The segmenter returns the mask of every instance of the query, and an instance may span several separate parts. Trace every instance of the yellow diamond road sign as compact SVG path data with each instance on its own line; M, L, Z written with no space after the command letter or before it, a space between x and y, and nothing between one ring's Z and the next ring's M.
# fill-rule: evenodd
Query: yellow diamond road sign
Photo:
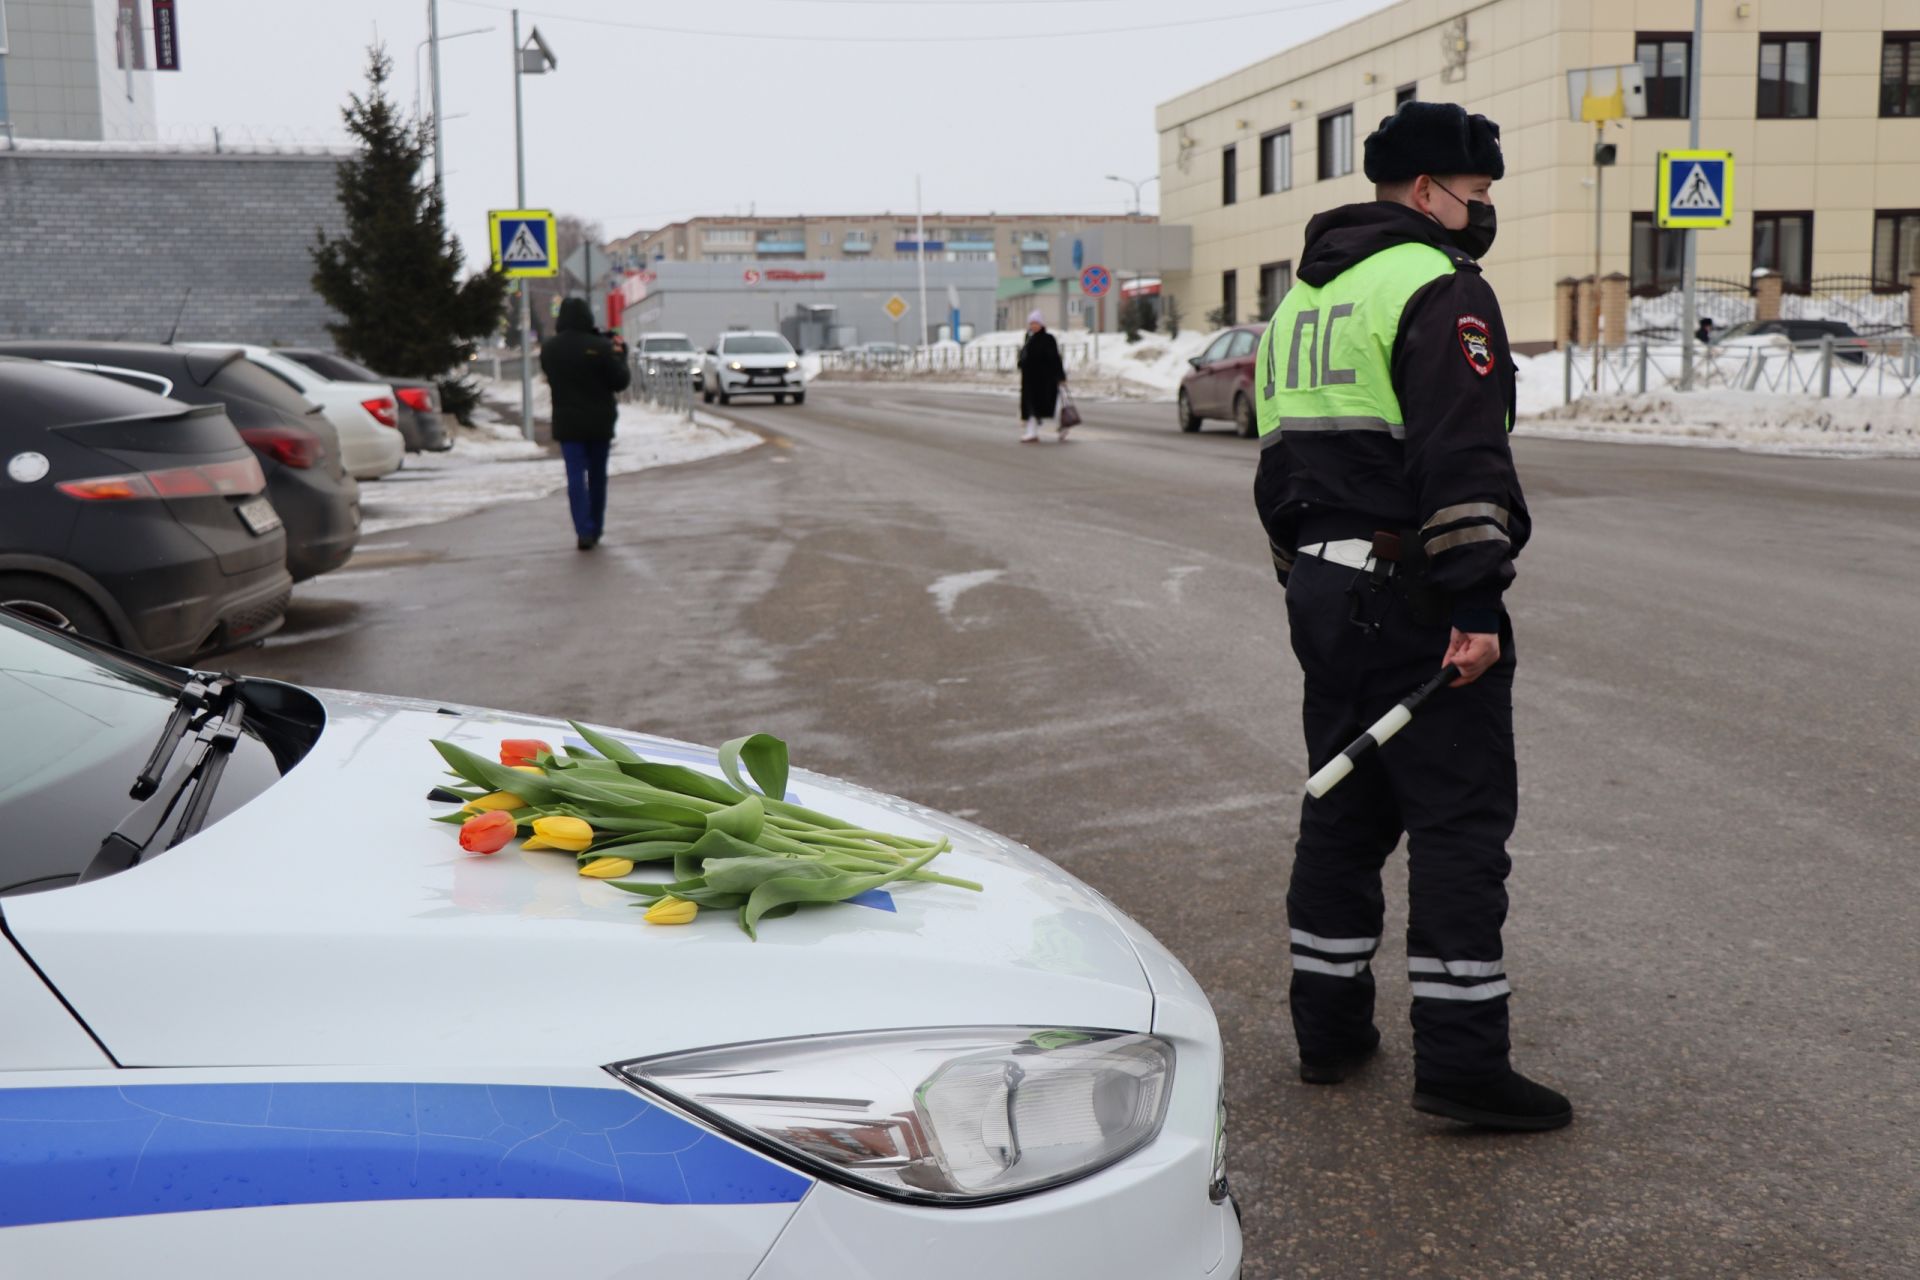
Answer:
M489 213L493 267L508 277L552 277L560 273L556 252L555 216L549 210L496 210Z
M896 294L891 296L882 307L893 321L899 321L907 312L909 307L905 299Z
M1731 151L1717 150L1660 151L1656 165L1657 181L1656 222L1661 228L1698 229L1724 228L1733 220L1734 158Z

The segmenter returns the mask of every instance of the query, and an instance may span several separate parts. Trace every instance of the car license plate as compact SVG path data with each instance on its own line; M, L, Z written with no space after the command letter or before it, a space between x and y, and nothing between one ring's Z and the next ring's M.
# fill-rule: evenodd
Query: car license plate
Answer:
M252 533L257 536L266 534L282 527L282 520L268 499L262 495L247 500L236 509L241 520Z

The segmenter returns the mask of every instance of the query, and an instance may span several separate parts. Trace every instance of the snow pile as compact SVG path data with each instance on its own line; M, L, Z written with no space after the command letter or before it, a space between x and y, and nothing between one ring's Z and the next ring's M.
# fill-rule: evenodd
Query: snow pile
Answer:
M475 428L456 427L453 448L443 453L409 454L405 469L361 486L362 537L456 518L501 502L541 498L566 486L564 466L557 449L523 440L518 429L503 422L484 404L475 413ZM700 413L692 423L673 413L639 404L622 404L608 474L618 475L736 452L760 443L761 437ZM515 383L482 381L482 401L519 409L519 388ZM547 401L545 385L535 385L536 413Z
M1920 456L1920 400L1879 398L1827 399L1803 395L1771 395L1725 390L1686 392L1660 391L1642 395L1593 395L1526 420L1524 431L1532 436L1729 447L1762 452Z
M1149 332L1130 345L1123 333L1100 334L1098 342L1086 331L1055 332L1072 388L1080 395L1171 401L1190 368L1189 359L1204 350L1219 333L1184 331L1176 338ZM840 368L825 360L827 377L898 380L1012 390L1018 386L1017 352L1028 334L1023 329L983 334L963 345L943 340L909 356L898 366Z
M1758 373L1742 352L1719 349L1698 368L1703 388L1688 392L1675 391L1657 364L1650 367L1648 393L1620 390L1585 395L1582 389L1591 378L1590 353L1575 355L1574 403L1565 404L1566 353L1518 356L1518 409L1527 435L1619 441L1715 446L1770 452L1920 456L1920 396L1899 395L1900 382L1876 376L1877 369L1835 362L1829 398L1807 393L1818 386L1818 352L1795 351L1781 343ZM1637 387L1638 370L1603 367L1601 385L1606 388Z

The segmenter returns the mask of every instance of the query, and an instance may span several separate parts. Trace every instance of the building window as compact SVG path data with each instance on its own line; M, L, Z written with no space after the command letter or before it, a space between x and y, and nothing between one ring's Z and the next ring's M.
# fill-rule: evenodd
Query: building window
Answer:
M1912 275L1920 272L1920 210L1883 210L1876 213L1873 246L1873 280L1875 291L1898 292L1907 290Z
M1689 114L1689 86L1691 71L1691 35L1686 33L1642 33L1636 36L1636 55L1645 79L1648 118L1686 118Z
M1222 276L1222 304L1221 311L1225 325L1230 326L1238 323L1237 272L1233 270L1226 270Z
M1395 107L1396 111L1405 104L1417 100L1417 83L1408 83L1397 88L1395 94Z
M1819 56L1820 47L1818 34L1763 34L1760 40L1759 57L1757 115L1761 118L1814 118L1817 114Z
M1237 198L1237 146L1227 146L1222 153L1222 205L1233 205Z
M1888 33L1884 38L1881 78L1881 117L1920 117L1920 33L1901 33Z
M1653 212L1633 213L1630 253L1630 289L1637 296L1657 296L1682 288L1685 236L1683 231L1658 228Z
M1259 313L1261 321L1269 320L1294 282L1291 261L1264 264L1260 267L1259 284Z
M1322 180L1348 175L1353 171L1353 112L1350 106L1320 118L1318 128L1318 177Z
M1292 162L1291 129L1283 129L1262 135L1260 142L1260 194L1264 196L1290 190L1292 186Z
M703 240L708 245L744 245L752 242L753 234L751 230L746 228L711 228L704 231Z
M831 229L826 228L822 228L819 233L819 244L823 246L830 246L833 242L833 234Z
M1810 292L1813 213L1806 211L1793 212L1755 212L1754 219L1752 266L1756 271L1764 269L1781 275L1785 291L1800 294Z

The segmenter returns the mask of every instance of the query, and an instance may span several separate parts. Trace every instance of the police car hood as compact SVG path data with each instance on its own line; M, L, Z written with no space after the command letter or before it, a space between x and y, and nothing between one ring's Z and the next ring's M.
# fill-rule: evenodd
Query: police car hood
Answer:
M446 777L432 738L492 755L503 737L539 737L560 748L573 731L557 721L362 695L321 692L328 723L312 750L274 786L182 845L116 876L7 902L6 919L17 941L119 1062L129 1066L276 1064L600 1064L673 1049L830 1032L942 1025L1026 1025L1150 1029L1155 997L1141 966L1161 963L1151 942L1091 890L1034 853L979 828L876 792L796 771L789 787L798 802L874 828L954 841L936 869L984 885L982 894L927 882L893 886L862 904L821 905L763 923L755 943L728 912L708 912L686 927L647 925L635 896L577 874L572 854L507 849L489 857L463 853L427 792ZM717 772L712 751L662 739L620 734L645 757Z
M1449 241L1444 228L1432 219L1407 206L1389 201L1373 201L1342 206L1314 216L1307 225L1305 244L1297 272L1298 278L1315 287L1324 286L1351 267L1386 248L1408 242L1429 244L1447 254L1459 265L1472 266L1472 260Z

